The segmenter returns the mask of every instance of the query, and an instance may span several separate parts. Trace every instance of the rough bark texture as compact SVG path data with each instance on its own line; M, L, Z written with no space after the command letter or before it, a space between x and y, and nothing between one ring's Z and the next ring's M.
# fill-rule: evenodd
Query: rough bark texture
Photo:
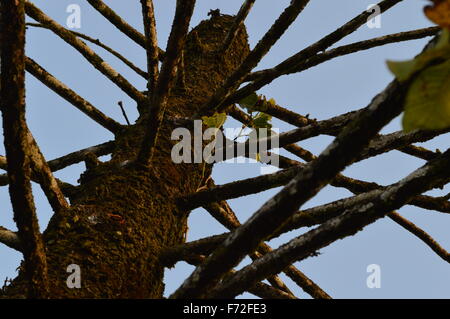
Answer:
M144 132L143 123L125 128L116 134L115 150L110 161L89 168L80 178L80 187L71 199L72 206L65 213L53 216L44 235L47 253L50 296L54 298L162 298L164 289L163 278L164 268L159 259L163 248L178 245L185 241L188 212L178 209L174 197L194 192L210 172L210 167L204 170L204 164L174 164L171 158L171 148L177 142L170 139L173 123L165 120L161 128L151 167L147 169L122 164L134 160L141 145ZM225 56L216 53L234 20L231 16L222 15L203 22L189 33L184 54L185 72L185 87L174 87L169 98L166 115L175 116L188 116L195 113L232 72L239 66L249 51L246 31L242 28ZM65 271L70 264L77 264L81 267L82 289L69 289L65 283L69 274ZM5 291L7 297L25 296L26 284L21 270L19 275Z

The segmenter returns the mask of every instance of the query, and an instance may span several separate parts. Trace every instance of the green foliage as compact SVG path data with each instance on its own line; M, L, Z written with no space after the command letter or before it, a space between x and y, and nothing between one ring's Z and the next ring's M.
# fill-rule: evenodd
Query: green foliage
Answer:
M450 59L444 63L430 67L421 72L419 76L412 83L408 91L405 102L405 110L403 120L403 127L405 131L410 131L416 129L426 129L430 130L443 129L450 127Z
M400 82L405 81L411 78L415 74L416 74L431 64L441 61L444 61L450 59L450 32L445 29L442 33L436 46L427 50L412 60L404 61L387 61L388 66L391 71L396 77Z
M406 95L404 107L403 128L406 132L417 129L432 130L444 129L450 127L450 30L444 29L435 47L429 49L414 59L409 61L397 62L388 61L388 67L400 82L411 80L411 83Z
M225 122L227 118L227 114L225 113L217 113L217 112L213 115L209 117L205 116L202 117L203 124L210 128L220 128Z
M255 93L252 93L252 94L246 97L240 101L239 102L238 104L243 108L247 109L249 113L250 112L253 112L255 109L255 107L259 100L259 96Z
M272 128L272 124L269 122L272 120L272 116L262 112L259 112L253 119L253 126L255 129L264 128L270 129Z

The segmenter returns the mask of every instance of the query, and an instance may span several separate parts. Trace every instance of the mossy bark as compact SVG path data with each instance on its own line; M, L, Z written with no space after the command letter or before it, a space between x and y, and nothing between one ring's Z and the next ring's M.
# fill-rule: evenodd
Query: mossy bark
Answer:
M171 158L171 148L177 142L170 139L173 127L170 121L165 121L161 129L151 167L146 168L122 165L123 161L132 161L137 155L144 131L144 123L133 125L119 132L116 137L116 148L110 161L93 165L80 177L80 188L71 200L71 208L61 214L53 216L44 234L47 255L50 296L54 298L162 298L164 290L164 268L159 259L163 249L185 242L188 212L178 208L174 201L177 197L194 192L211 169L209 165L204 173L204 164L175 164ZM166 115L189 117L197 111L223 82L241 63L249 51L245 28L241 29L232 45L225 54L217 52L233 21L233 16L220 15L202 22L189 33L184 54L184 81L177 81L177 86L172 89ZM19 297L25 295L27 284L21 269L18 277L4 291L5 297ZM81 288L68 288L66 282L69 275L66 267L75 263L81 268Z

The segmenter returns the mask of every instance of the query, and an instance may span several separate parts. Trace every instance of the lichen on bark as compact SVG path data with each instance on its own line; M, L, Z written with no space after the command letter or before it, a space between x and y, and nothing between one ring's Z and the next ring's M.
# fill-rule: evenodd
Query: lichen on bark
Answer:
M71 197L71 207L61 214L53 216L44 234L47 255L50 296L54 298L162 298L164 290L163 276L164 268L159 258L164 248L181 244L185 241L188 213L176 205L176 197L194 192L204 177L203 164L175 164L171 159L171 149L176 142L171 140L171 132L175 128L173 122L166 120L161 128L151 166L146 169L132 165L121 165L125 161L133 161L138 154L145 128L143 122L127 127L116 134L115 148L111 160L90 168L82 175L77 192ZM224 53L218 51L234 20L234 16L220 15L203 21L189 33L184 52L184 81L176 81L177 85L171 91L165 115L180 117L188 117L193 115L240 64L248 53L249 49L245 27L241 28L229 49ZM25 295L26 283L21 269L19 275L4 291L4 297L20 297ZM80 265L82 288L69 289L65 283L69 274L65 271L70 264ZM206 173L210 174L212 167L208 165Z

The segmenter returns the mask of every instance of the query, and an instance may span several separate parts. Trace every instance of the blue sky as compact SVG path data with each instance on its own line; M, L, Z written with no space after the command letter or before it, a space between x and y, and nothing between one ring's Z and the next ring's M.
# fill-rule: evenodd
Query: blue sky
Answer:
M384 218L354 236L334 243L321 251L320 255L295 264L334 298L450 298L450 268L424 244L390 220ZM374 96L393 79L385 64L386 59L401 60L410 58L419 52L428 39L389 45L339 58L298 74L283 77L257 92L277 100L278 104L302 114L310 114L312 118L324 119L366 106ZM27 116L29 125L47 159L52 159L76 150L113 139L111 134L41 84L31 76L27 76ZM47 30L29 28L27 40L27 54L97 107L118 121L125 123L116 102L122 101L130 118L136 119L135 103L83 59L80 54ZM330 1L312 0L302 14L259 65L258 70L271 67L332 31L368 7L375 1L350 0ZM124 36L83 0L34 0L35 4L59 23L64 24L69 14L65 11L69 4L78 4L81 8L81 29L75 30L100 39L145 69L145 51ZM393 183L422 165L422 161L394 151L353 165L344 172L348 176L382 184ZM380 29L371 29L365 26L338 43L339 45L392 33L430 26L421 11L426 1L406 0L382 16ZM290 1L286 0L258 0L246 21L251 47L255 45ZM448 232L448 217L441 213L425 211L415 207L407 206L399 210L402 214L427 231L444 247L450 247ZM259 175L260 164L236 164L224 163L216 166L213 173L216 185ZM189 224L188 241L226 231L201 208L192 213ZM175 0L154 0L160 46L164 49L173 19ZM242 0L198 0L191 27L206 19L209 10L219 8L223 13L236 14L241 4ZM274 189L260 194L228 201L243 222L279 189ZM104 1L137 29L142 30L139 1L108 0ZM21 255L0 245L0 279L14 277ZM145 90L145 81L100 48L92 47L115 68L141 90ZM194 268L180 262L174 269L166 272L166 294L170 294ZM351 195L347 190L327 187L304 206L310 207ZM45 228L52 211L38 186L34 188L41 228ZM0 215L0 225L15 229L6 186L0 189L3 210ZM381 289L370 289L366 286L367 268L371 263L381 266ZM55 173L58 178L75 184L85 164L79 164ZM318 137L299 144L318 155L331 141L330 137ZM424 144L428 148L445 150L449 144L447 134ZM269 243L274 247L302 232L297 230ZM400 120L396 118L383 132L400 130ZM283 131L293 127L275 119L273 125ZM449 187L441 191L432 191L436 195L449 193ZM233 128L240 124L229 120L225 125ZM298 289L294 289L299 297L309 297Z

